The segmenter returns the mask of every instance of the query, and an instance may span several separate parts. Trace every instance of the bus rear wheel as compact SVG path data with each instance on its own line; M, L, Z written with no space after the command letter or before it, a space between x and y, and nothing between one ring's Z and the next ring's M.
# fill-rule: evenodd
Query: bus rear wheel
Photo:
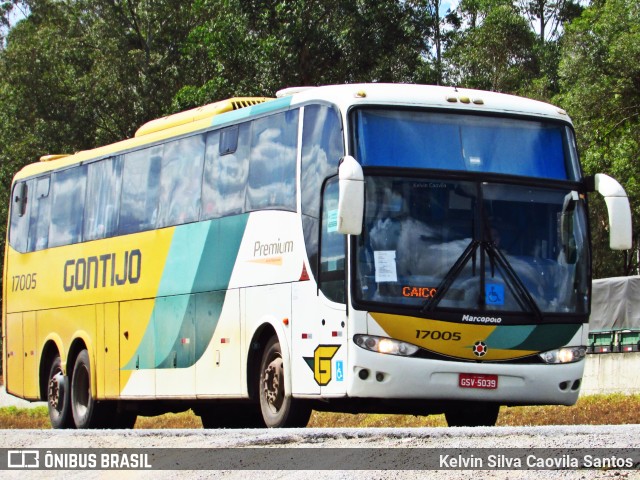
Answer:
M74 424L70 404L70 398L68 384L68 380L64 375L60 356L56 356L52 362L48 378L47 391L47 396L48 410L51 424L54 429L73 428Z
M477 402L479 403L469 402L454 405L445 411L445 417L449 427L466 427L489 426L495 426L499 413L500 405L496 404Z
M267 343L263 353L260 367L259 388L259 398L261 411L266 426L270 428L305 427L310 419L311 409L307 403L286 395L284 386L285 380L285 374L281 348L278 339L274 336Z
M76 427L80 429L97 428L104 428L105 418L103 414L104 406L95 400L91 392L91 373L89 357L87 349L81 351L76 359L71 379L71 409Z

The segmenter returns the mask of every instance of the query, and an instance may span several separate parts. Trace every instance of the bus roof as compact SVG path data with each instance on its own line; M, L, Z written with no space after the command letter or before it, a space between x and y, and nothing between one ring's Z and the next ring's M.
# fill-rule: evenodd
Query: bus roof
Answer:
M408 84L354 84L316 87L300 89L292 88L283 90L281 94L287 95L287 91L292 91L292 104L304 103L314 100L323 100L331 102L345 109L352 105L361 104L395 105L452 109L473 112L483 111L495 113L540 116L565 121L571 121L565 111L555 106L543 102L521 97L500 93L462 88Z
M436 108L473 113L480 112L541 117L570 122L568 115L562 109L546 103L520 97L492 92L460 88L409 84L381 84L353 84L311 87L292 87L280 91L277 99L261 97L234 98L217 102L190 110L151 121L140 127L133 138L71 155L45 155L41 161L26 166L16 174L15 179L25 178L45 172L123 152L189 133L248 119L265 113L315 101L333 103L345 112L353 105L379 105Z

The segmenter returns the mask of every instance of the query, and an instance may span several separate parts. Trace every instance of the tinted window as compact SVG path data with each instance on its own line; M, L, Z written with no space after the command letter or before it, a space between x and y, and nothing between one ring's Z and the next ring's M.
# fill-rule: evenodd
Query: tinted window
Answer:
M371 110L357 111L357 157L363 166L381 166L486 172L556 179L575 179L577 161L568 147L567 131L564 126L556 123L481 116L413 111Z
M88 169L87 188L88 188L85 214L84 233L84 241L114 236L117 231L118 213L121 189L122 156L120 156L89 164Z
M51 185L50 176L45 176L35 180L35 195L33 201L30 223L29 236L29 243L28 250L31 251L44 249L48 247L49 228L51 221L51 194L50 196Z
M320 283L320 288L327 298L336 302L345 303L345 235L339 233L337 229L337 215L339 188L337 178L329 181L326 185L323 196L322 229L321 236Z
M220 131L219 151L220 155L225 155L233 153L237 150L238 145L239 131L239 125L235 125L224 129Z
M157 215L160 174L162 155L162 145L126 154L124 163L120 218L118 231L121 235L155 228Z
M164 147L161 172L161 177L159 211L157 226L162 227L172 225L177 225L192 222L198 219L200 207L203 164L205 149L205 144L203 135L198 135L167 143Z
M313 274L317 279L318 229L320 210L321 190L324 179L336 173L338 166L339 160L344 154L340 116L335 109L327 106L313 105L305 107L304 112L302 144L301 189L303 221L303 228L307 252Z
M27 244L29 227L30 193L32 181L25 181L16 183L13 190L12 200L10 229L9 236L10 245L19 252L25 252L27 249Z
M206 154L202 195L202 218L206 219L241 213L244 207L246 186L249 168L250 136L250 122L229 128L237 132L236 147L234 151L222 154L219 152L228 150L228 139L233 136L228 129L214 131L208 134L206 144Z
M324 179L337 173L338 164L340 159L344 154L340 119L337 112L331 107L314 105L305 107L304 113L302 147L302 172L301 176L302 188L302 213L316 217L319 217L320 203L320 190Z
M246 210L254 210L264 208L281 208L296 211L296 158L298 115L298 110L293 110L258 119L253 121L250 165L247 191Z
M49 238L48 247L54 247L76 243L81 240L86 182L86 166L78 166L57 172L53 175L53 191L51 211L51 224L49 230Z

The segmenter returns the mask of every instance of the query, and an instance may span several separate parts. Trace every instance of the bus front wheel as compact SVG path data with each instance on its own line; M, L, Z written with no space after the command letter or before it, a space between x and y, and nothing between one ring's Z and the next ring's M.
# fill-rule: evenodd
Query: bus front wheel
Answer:
M259 397L261 410L266 426L272 428L295 427L306 427L311 414L311 408L304 402L286 395L284 386L285 380L285 373L282 352L278 339L274 336L267 343L263 354L260 368L259 389Z
M60 356L56 356L52 362L49 374L47 388L47 398L48 410L51 424L54 429L73 428L74 426L72 414L70 406L70 398L68 384L68 378L63 375L62 364Z

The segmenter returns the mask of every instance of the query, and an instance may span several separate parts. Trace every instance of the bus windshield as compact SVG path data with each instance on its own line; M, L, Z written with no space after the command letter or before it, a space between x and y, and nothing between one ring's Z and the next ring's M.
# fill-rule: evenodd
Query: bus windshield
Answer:
M407 178L383 176L367 176L364 229L357 242L355 295L356 301L400 306L424 312L454 309L525 313L538 315L563 313L586 314L588 306L588 244L584 201L576 191L495 183L431 178Z
M356 157L363 166L377 166L493 173L562 180L579 180L580 173L571 130L568 126L558 123L474 115L413 110L370 109L356 110Z

